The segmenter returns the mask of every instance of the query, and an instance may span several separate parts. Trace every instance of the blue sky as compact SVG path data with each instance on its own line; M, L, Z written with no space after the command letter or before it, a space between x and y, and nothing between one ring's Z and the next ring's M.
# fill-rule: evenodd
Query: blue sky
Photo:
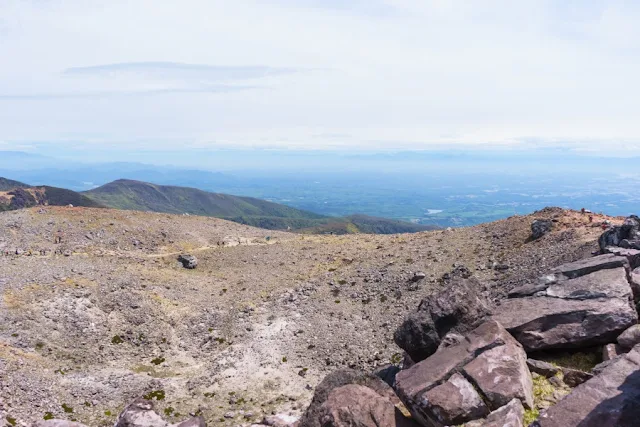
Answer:
M627 1L566 1L350 0L108 0L1 0L0 9L0 149L36 151L45 144L56 150L148 150L250 148L349 150L410 150L449 147L564 147L583 153L619 151L640 153L640 25L640 2Z

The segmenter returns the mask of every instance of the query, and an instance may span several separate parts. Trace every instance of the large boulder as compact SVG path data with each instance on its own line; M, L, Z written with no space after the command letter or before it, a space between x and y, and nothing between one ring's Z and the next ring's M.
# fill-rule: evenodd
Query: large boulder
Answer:
M396 344L407 352L413 361L418 362L423 360L435 353L446 335L452 332L464 334L474 329L491 314L486 301L478 292L481 287L480 283L474 278L465 278L456 277L449 285L448 289L440 293L431 295L422 300L417 310L411 313L395 332L394 337Z
M632 289L627 279L626 258L604 255L597 260L593 259L559 267L554 271L562 276L563 280L548 283L545 290L539 291L533 296L507 299L501 302L493 318L499 322L529 351L553 349L569 349L608 344L614 341L621 332L638 322L638 314L632 304ZM592 271L597 265L601 269Z
M532 378L526 364L526 355L522 347L498 322L488 321L466 335L465 340L457 344L442 348L430 357L408 369L399 373L396 378L396 391L417 421L424 425L438 427L448 425L454 418L456 423L463 420L456 417L465 417L464 421L471 421L475 418L481 418L486 411L477 401L476 397L461 379L472 382L474 389L491 411L497 409L514 399L521 399L526 407L533 407ZM456 401L465 401L465 407L463 411L456 405ZM453 402L443 402L448 391Z
M537 219L532 222L531 229L532 233L531 238L534 240L540 239L551 231L553 227L553 221L546 219Z
M418 427L415 423L404 416L394 404L371 389L367 387L355 384L350 384L333 390L319 409L319 420L322 427Z
M623 225L612 227L603 233L599 240L600 249L604 252L608 246L615 246L627 248L640 249L640 217L633 215L626 219Z
M198 259L194 255L182 254L178 256L178 261L182 264L184 268L189 269L194 269L197 267L198 263Z
M606 254L580 260L562 265L553 269L552 273L557 277L558 281L569 279L573 279L590 274L594 272L609 269L614 269L622 267L629 269L629 263L627 258L623 256L619 256L612 254Z
M601 373L575 389L557 404L543 413L538 421L538 425L542 427L579 427L630 426L638 425L640 418L640 366L640 346L636 346L631 352L609 362L607 366Z
M300 427L321 427L321 410L322 406L327 400L332 391L345 386L354 384L363 386L372 390L378 395L390 401L393 405L397 405L401 404L400 400L390 386L375 375L371 375L349 369L340 369L326 376L321 383L317 386L311 403L300 420Z
M119 416L114 427L206 427L206 423L202 417L195 417L177 424L171 424L167 422L159 415L154 410L153 402L140 398L129 404Z

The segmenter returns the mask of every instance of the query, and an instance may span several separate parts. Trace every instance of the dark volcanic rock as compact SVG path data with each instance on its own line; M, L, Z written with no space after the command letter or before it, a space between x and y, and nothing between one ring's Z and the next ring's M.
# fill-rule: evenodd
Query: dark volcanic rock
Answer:
M499 322L529 351L552 349L571 349L606 344L615 340L620 333L638 321L638 314L628 301L617 298L586 300L577 300L548 297L529 297L504 300L496 310L497 314L493 318Z
M198 260L195 256L191 255L183 255L185 254L178 256L178 261L182 264L184 268L189 269L194 269L196 268L198 264Z
M636 346L631 352L614 360L597 376L574 389L572 393L542 414L538 422L541 427L573 427L636 426L640 417L640 353L640 346Z
M495 408L507 403L514 398L522 398L529 407L533 404L532 391L532 379L526 365L526 355L518 342L514 340L500 324L494 321L488 321L468 334L462 343L441 349L430 357L407 370L400 372L396 377L396 388L400 397L418 421L424 425L445 426L441 420L442 416L437 407L433 407L429 399L429 393L448 381L457 373L464 373L467 378L471 378L479 393Z
M533 240L539 239L550 232L553 227L553 223L551 220L541 219L537 219L532 222L531 228L532 234L531 236Z
M563 380L565 384L572 388L574 388L584 383L593 378L592 374L575 369L563 368Z
M640 218L634 215L626 219L623 225L613 227L603 233L599 240L600 249L604 252L608 246L616 246L628 248L640 249Z
M612 255L604 255L561 266L554 270L558 281L548 280L548 286L531 296L504 300L495 311L494 319L501 323L528 351L567 348L577 348L612 343L623 330L638 322L638 314L632 305L633 293L627 277L628 258ZM527 293L520 290L519 294Z
M629 268L629 263L627 258L622 256L618 256L611 254L607 254L581 260L575 262L562 265L552 270L553 273L567 279L574 279L597 271L622 267Z
M473 278L467 279L456 278L451 283L448 289L441 293L429 296L422 301L416 311L412 312L394 334L395 342L409 354L414 361L418 362L428 357L436 352L441 342L442 338L450 332L465 333L473 329L490 315L486 301L477 293L480 286L479 282Z
M405 418L392 402L365 386L350 384L333 390L319 410L319 422L322 427L378 427L382 426L393 427L417 427L415 423L409 419Z

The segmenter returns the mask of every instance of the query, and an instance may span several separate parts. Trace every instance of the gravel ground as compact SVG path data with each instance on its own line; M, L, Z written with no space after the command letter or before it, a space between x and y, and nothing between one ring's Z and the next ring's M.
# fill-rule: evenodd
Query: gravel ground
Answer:
M96 209L47 207L0 213L0 416L10 424L25 425L48 416L77 420L92 426L110 426L126 403L144 394L155 399L160 412L169 420L178 420L190 413L201 413L211 425L246 425L274 412L300 413L307 405L315 387L330 370L348 366L367 370L400 360L400 351L393 342L393 332L401 320L425 295L447 285L442 276L460 264L467 266L483 282L483 293L497 301L512 288L542 274L551 267L586 256L597 248L596 241L602 230L596 225L607 218L596 215L593 224L581 213L554 209L469 228L401 235L308 236L257 229L213 218ZM539 240L528 242L534 218L554 219L554 230ZM199 262L195 270L184 269L177 259L179 254L195 254ZM426 276L417 283L411 280L418 271Z

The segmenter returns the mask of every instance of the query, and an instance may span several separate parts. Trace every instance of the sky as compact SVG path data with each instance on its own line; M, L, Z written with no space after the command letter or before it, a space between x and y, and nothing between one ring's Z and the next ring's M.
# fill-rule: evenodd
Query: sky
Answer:
M179 0L0 0L0 150L72 152L210 150L223 148L309 150L419 150L433 148L559 147L581 153L619 152L640 154L640 2L615 0L518 0Z

